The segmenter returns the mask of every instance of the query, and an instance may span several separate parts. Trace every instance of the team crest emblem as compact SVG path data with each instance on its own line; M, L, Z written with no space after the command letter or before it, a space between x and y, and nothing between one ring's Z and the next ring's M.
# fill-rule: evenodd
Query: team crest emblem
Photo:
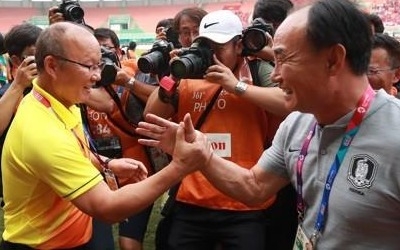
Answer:
M378 164L376 163L374 159L367 155L358 155L354 156L350 164L348 172L348 179L352 184L354 187L359 188L367 188L371 187L376 175L377 168Z

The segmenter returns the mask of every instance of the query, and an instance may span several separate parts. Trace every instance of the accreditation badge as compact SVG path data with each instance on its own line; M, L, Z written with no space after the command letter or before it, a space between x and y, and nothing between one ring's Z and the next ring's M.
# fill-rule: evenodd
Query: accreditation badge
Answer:
M313 246L311 242L307 236L306 235L301 225L299 223L296 236L293 248L293 250L313 250Z

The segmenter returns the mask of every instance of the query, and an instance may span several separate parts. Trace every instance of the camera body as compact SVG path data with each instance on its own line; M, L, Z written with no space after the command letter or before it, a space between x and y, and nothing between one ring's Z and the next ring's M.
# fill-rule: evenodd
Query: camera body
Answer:
M65 20L68 21L74 22L80 24L85 24L84 17L84 11L80 6L79 2L76 0L62 0L61 4L58 7L58 12L62 13L64 17Z
M181 48L182 46L179 41L179 33L172 27L167 27L169 28L165 28L164 31L166 35L167 41L171 43L172 43L173 47L176 48Z
M171 62L171 74L175 77L179 79L202 79L206 70L210 66L214 64L213 55L213 51L206 43L199 39L192 44L188 49L183 49L179 57Z
M169 70L169 65L170 57L169 53L174 49L173 44L167 41L163 40L157 40L149 51L144 54L139 58L137 63L140 70L144 73L149 73L156 74L160 75Z
M23 61L24 60L28 58L29 57L31 57L31 61L30 59L29 62L26 64L29 65L35 63L35 57L33 56L28 56L24 55L26 56L22 56Z
M119 65L119 60L117 55L112 51L102 46L101 47L101 54L102 58L101 59L103 63L104 61L104 66L101 72L101 80L97 82L96 83L96 87L104 87L109 85L115 82L117 73L117 68L114 66L118 65L117 66Z
M267 23L261 18L255 18L249 26L242 32L243 36L242 41L243 45L243 49L242 56L246 56L250 55L259 51L264 47L265 47L268 42L267 38L265 34L266 32L272 37L274 34L274 29L272 23Z
M118 158L122 157L122 148L121 143L119 137L113 136L109 137L101 138L95 138L94 141L95 146L96 144L97 153L98 153L109 158Z
M272 38L275 32L272 23L268 23L264 21L265 20L260 17L256 18L251 22L251 24L244 30L262 30L260 31L267 32Z

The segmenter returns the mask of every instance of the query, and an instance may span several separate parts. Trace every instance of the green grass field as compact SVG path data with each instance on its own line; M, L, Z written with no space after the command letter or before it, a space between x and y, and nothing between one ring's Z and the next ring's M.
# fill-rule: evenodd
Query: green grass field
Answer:
M163 197L156 201L156 202L153 208L153 212L152 212L148 226L143 245L143 250L154 250L155 248L154 243L154 239L156 227L158 222L160 218L160 213L161 205L163 201ZM118 228L116 223L113 227L115 243L115 250L119 250L118 241ZM3 211L4 210L0 209L0 229L1 233L2 233L4 229L3 218Z

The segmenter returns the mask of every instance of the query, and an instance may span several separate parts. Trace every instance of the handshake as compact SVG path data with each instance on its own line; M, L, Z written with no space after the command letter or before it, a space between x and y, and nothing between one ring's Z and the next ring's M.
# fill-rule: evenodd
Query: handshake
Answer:
M206 167L210 162L213 155L213 151L210 143L207 139L206 135L194 129L193 123L189 114L185 114L183 121L178 124L149 113L144 122L139 123L136 132L149 139L139 139L138 142L143 145L159 148L172 156L172 161L170 165L174 165L180 172L182 174L186 175Z

